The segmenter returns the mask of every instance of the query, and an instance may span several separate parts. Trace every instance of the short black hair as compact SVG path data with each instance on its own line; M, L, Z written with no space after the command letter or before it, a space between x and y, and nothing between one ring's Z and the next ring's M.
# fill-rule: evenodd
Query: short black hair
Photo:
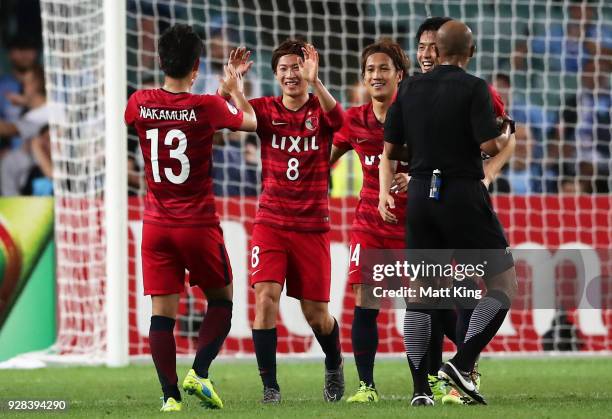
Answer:
M449 21L454 20L449 17L444 17L436 16L434 17L430 17L425 20L421 24L418 29L415 37L417 44L420 42L421 35L425 32L430 31L437 31L441 26Z
M284 41L276 48L273 51L271 62L271 66L274 74L276 74L276 69L279 59L286 55L296 55L304 59L304 54L302 49L306 47L306 42L298 37L294 39L287 39Z
M382 37L376 42L365 47L361 56L361 70L362 78L365 73L365 69L367 60L370 56L376 53L381 53L385 54L391 58L397 71L402 72L402 77L406 77L408 74L410 66L410 61L409 59L400 45L392 39L388 37Z
M176 24L165 30L161 36L158 43L158 51L161 69L167 76L179 79L188 75L193 69L203 50L203 45L201 39L191 26L184 24Z

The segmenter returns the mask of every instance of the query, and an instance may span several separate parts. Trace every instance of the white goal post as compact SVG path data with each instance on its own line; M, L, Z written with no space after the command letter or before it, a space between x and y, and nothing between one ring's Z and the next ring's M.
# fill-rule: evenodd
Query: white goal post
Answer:
M104 69L105 81L104 85L105 105L105 148L106 170L104 193L105 202L106 250L106 279L107 348L106 365L115 367L127 365L129 361L128 318L128 233L127 138L127 132L122 122L126 103L127 81L127 66L126 27L120 23L126 21L126 0L104 0L104 24L105 30Z

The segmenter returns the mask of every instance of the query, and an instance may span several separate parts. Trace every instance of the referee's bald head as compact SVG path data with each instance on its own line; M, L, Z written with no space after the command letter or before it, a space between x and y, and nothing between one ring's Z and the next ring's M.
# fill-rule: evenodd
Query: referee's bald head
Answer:
M456 20L450 20L439 28L437 35L437 40L436 44L441 60L444 57L470 58L473 54L473 42L472 33L469 27L463 22Z

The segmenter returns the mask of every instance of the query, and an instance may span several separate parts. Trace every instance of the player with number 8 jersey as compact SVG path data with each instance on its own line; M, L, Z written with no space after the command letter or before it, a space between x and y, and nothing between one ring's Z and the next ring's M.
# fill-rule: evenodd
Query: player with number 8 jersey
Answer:
M216 95L193 95L190 91L198 71L202 41L189 25L173 25L160 38L158 47L161 67L165 75L163 87L159 89L139 90L130 96L125 113L125 123L135 128L139 138L145 164L145 175L147 183L141 250L144 288L144 294L152 296L152 313L149 337L149 344L164 396L161 410L167 412L181 410L181 399L176 372L176 347L173 333L179 302L179 294L184 290L185 270L189 271L191 285L197 285L203 290L208 300L207 311L200 327L197 352L193 365L183 383L183 390L199 398L206 407L222 408L223 404L208 377L208 370L230 330L232 313L232 272L215 208L211 174L213 134L220 129L255 131L256 125L254 112L244 95L241 75L226 67L221 84L234 100L235 106Z
M328 311L331 276L331 266L329 232L329 156L333 135L343 124L343 110L318 78L318 53L313 45L297 40L287 40L275 49L272 56L272 69L282 91L280 97L265 97L251 100L257 119L257 132L261 142L263 188L252 234L252 242L250 282L256 293L256 312L253 327L254 346L264 389L263 403L278 403L281 399L279 386L276 377L276 351L277 341L276 322L281 292L286 282L287 295L300 300L302 310L326 356L324 395L326 401L340 401L344 391L344 383L338 324ZM243 74L250 66L248 55L230 56L229 64ZM313 88L314 94L307 93L309 86Z
M255 223L288 230L307 232L325 232L329 230L329 155L333 133L342 126L342 112L339 104L326 114L323 110L318 98L311 94L306 103L296 110L290 110L282 103L282 97L262 97L250 101L258 118L258 126L257 133L261 142L262 178L262 191Z

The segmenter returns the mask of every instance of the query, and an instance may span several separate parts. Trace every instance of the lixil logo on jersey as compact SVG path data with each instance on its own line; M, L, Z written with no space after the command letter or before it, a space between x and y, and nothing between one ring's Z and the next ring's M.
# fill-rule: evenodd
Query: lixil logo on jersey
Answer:
M307 119L306 118L305 124L306 128L310 130L316 130L318 127L318 119L316 116L312 116Z

